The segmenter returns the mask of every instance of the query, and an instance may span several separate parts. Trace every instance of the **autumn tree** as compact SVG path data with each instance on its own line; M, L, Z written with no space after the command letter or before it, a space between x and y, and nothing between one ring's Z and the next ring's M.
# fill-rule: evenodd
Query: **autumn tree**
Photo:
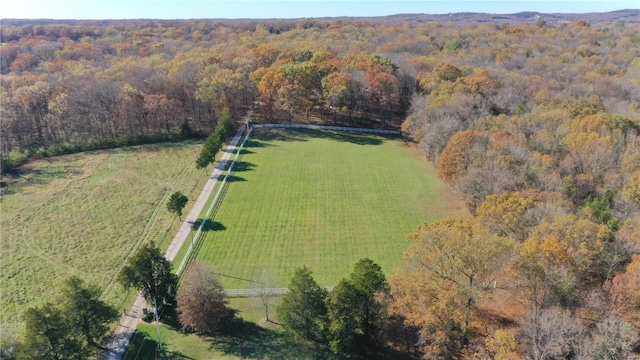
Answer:
M477 212L478 220L488 229L493 233L499 236L506 236L522 241L527 237L529 229L532 225L531 220L527 218L527 211L533 208L536 203L534 198L523 196L520 192L510 193L506 192L500 195L489 195L479 207Z
M403 258L403 265L390 279L394 310L405 316L410 323L418 326L430 341L431 348L428 352L434 356L448 356L457 352L469 341L471 334L471 324L478 299L495 287L497 273L511 253L512 242L505 238L496 237L473 221L450 218L428 224L423 224L409 236L411 243Z
M612 282L611 293L613 305L618 308L621 312L635 310L640 310L640 254L633 254L631 262L626 266L626 271L614 277Z
M177 308L179 320L183 327L191 330L199 334L208 335L214 335L224 331L224 328L233 317L233 311L227 307L228 301L223 288L210 265L200 262L195 262L189 266L183 276L177 294Z
M283 296L281 303L276 310L280 321L285 329L290 332L303 339L319 341L323 339L322 331L325 317L327 312L325 301L327 294L326 290L320 287L313 278L310 270L305 267L296 269L289 285L289 292Z
M197 98L204 103L211 104L213 110L217 112L226 109L239 109L241 105L242 97L243 77L241 73L234 71L234 69L222 67L218 64L213 64L205 67L202 71L203 78L198 85L196 92Z
M476 156L473 154L480 150L479 146L482 140L482 136L480 132L472 130L466 130L452 135L442 153L438 159L437 168L438 174L446 181L455 183L459 178L465 175L467 170Z
M489 352L493 354L495 360L508 360L513 359L517 357L517 345L515 337L511 332L501 329L497 329L491 336L487 338L485 342L486 348Z
M322 85L323 97L325 101L325 107L329 108L332 113L336 116L342 111L348 111L350 116L352 110L351 103L356 95L352 77L348 72L341 71L337 71L328 75L322 79Z
M569 285L571 284L569 257L568 251L554 235L541 238L529 237L523 244L514 266L517 272L518 284L518 290L522 302L527 306L528 312L526 319L531 335L535 336L540 326L544 307L551 305L549 302L553 295L554 288L562 282ZM573 293L563 294L566 303L573 300ZM540 341L533 338L532 342Z
M597 223L589 219L580 218L575 215L568 215L558 216L551 222L543 222L532 229L531 234L532 238L540 240L551 237L557 239L559 245L568 256L566 264L574 277L582 281L593 281L606 278L606 268L603 268L603 261L607 252L612 250L609 242L612 238L612 232L606 225Z
M271 119L278 108L278 102L280 98L280 93L278 89L286 86L286 78L284 73L273 69L265 69L263 75L259 77L259 82L257 86L261 103L260 109L265 119ZM255 71L261 71L259 69Z

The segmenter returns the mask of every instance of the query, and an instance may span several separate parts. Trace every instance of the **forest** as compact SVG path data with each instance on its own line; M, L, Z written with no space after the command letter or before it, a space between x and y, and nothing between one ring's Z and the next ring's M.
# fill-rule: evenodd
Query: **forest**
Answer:
M4 21L0 31L0 58L2 171L9 174L30 158L127 145L207 136L216 126L216 119L228 110L235 118L254 107L258 122L320 121L329 124L399 129L437 169L439 175L462 197L471 215L465 219L453 218L422 225L408 236L410 243L400 266L374 296L379 323L368 318L366 336L411 357L458 359L624 359L640 355L640 24L623 22L545 21L544 17L509 23L378 21L374 19L239 21L200 21L18 22ZM390 338L387 333L407 334L406 338ZM390 318L397 326L389 330Z

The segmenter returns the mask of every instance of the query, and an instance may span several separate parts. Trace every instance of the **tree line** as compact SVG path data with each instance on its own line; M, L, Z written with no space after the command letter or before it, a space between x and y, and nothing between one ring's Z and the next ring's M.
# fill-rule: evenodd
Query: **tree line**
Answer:
M389 118L408 110L410 96L415 88L412 76L390 59L369 51L352 51L326 48L319 40L293 46L285 39L258 27L247 35L244 28L229 24L194 24L206 28L207 36L199 37L193 33L194 23L178 22L168 29L151 24L124 27L47 24L2 27L2 37L8 41L3 46L0 74L2 125L2 153L6 171L33 156L48 156L80 151L205 136L215 129L217 119L226 108L234 117L257 104L259 115L270 121L288 121L295 114L312 112L326 121L382 121L381 126L391 125ZM176 32L190 35L176 37Z

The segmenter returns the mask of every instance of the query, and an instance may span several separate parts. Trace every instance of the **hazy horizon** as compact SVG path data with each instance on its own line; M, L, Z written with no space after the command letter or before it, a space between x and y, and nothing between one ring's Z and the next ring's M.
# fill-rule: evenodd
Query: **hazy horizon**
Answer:
M468 12L496 14L510 14L522 12L559 13L598 13L640 8L639 1L521 1L480 1L476 0L462 1L340 1L333 0L319 1L308 0L288 1L257 1L155 0L137 0L133 1L119 0L108 1L104 0L25 0L4 4L2 19L100 20L137 19L170 19L175 20L198 19L286 19L336 17L370 17L403 14L442 14Z

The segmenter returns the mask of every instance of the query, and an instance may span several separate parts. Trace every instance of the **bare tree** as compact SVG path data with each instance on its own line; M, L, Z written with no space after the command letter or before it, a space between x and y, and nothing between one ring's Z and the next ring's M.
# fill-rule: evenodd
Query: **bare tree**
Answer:
M265 317L267 322L271 321L269 317L269 310L271 306L275 295L272 288L277 282L277 278L275 274L269 269L261 268L258 272L254 278L255 279L257 294L263 307L265 311Z
M596 324L596 328L590 337L585 337L577 359L624 359L631 358L634 345L640 340L640 336L636 327L629 323L621 320L612 315L604 319Z
M537 360L566 358L571 354L576 352L580 346L579 341L585 337L585 330L577 319L571 316L569 311L554 307L554 308L540 310L535 316L529 316L520 324L523 330L530 343L530 354L532 359Z

